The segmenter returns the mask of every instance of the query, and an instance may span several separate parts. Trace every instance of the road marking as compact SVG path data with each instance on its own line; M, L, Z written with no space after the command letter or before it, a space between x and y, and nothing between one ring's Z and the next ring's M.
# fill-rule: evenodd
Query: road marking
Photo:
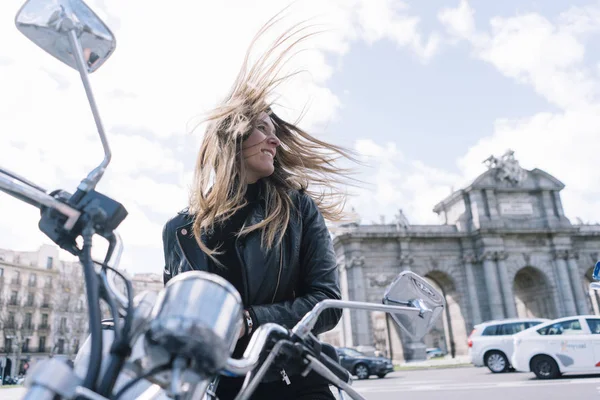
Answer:
M441 384L437 381L419 385L403 385L363 387L355 387L355 390L362 393L380 393L431 391L482 390L486 389L503 388L538 387L564 385L583 385L596 384L600 383L600 379L579 379L567 380L543 381L525 381L503 382L464 383L448 384Z

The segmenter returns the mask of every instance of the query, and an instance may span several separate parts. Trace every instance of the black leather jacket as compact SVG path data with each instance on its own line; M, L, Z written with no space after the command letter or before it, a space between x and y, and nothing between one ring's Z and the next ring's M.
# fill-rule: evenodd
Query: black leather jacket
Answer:
M236 248L242 269L244 290L241 294L244 303L254 317L256 326L273 321L290 329L322 299L341 299L336 261L331 238L324 220L315 203L308 195L300 191L293 191L291 195L295 207L282 243L268 251L261 249L261 235L259 231L254 231L242 238L236 239ZM165 224L163 231L163 239L165 262L164 283L179 273L192 270L202 270L210 272L213 262L205 253L201 252L192 234L193 217L185 209ZM335 328L341 317L341 309L328 309L322 313L312 333L319 334ZM250 212L246 221L247 226L262 221L265 213L264 205L261 200Z

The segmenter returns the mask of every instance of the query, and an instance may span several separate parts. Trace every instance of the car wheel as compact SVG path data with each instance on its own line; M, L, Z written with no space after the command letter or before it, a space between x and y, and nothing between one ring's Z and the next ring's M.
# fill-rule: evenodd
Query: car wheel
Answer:
M386 378L384 377L388 374L382 373L377 375L379 379L380 378L381 379Z
M550 356L541 355L534 358L531 363L531 368L534 373L538 379L555 379L561 375L560 370L556 362Z
M360 363L362 364L357 364L354 369L354 375L355 375L360 379L368 379L370 375L368 367L364 364Z
M496 351L492 351L486 354L485 363L486 365L492 373L501 373L505 372L509 369L509 365L508 361L506 357L502 352Z

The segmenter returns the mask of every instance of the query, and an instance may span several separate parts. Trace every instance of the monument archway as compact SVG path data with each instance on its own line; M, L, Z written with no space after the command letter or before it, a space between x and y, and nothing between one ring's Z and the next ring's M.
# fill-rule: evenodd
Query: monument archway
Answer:
M445 351L451 356L468 354L466 324L460 304L460 295L452 278L446 273L439 271L433 271L425 275L426 279L443 294L446 304L443 317L439 319L437 323L424 340L427 347L438 347Z
M515 276L513 283L513 288L518 316L522 318L531 318L535 317L553 319L557 318L556 306L553 293L548 280L545 274L537 268L531 266L527 266L519 270Z

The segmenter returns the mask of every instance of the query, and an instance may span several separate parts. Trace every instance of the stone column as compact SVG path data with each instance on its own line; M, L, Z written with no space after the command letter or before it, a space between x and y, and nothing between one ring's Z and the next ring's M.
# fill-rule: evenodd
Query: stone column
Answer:
M353 338L352 331L351 314L349 309L343 309L342 314L342 328L343 340L342 342L344 347L353 347ZM350 298L348 291L348 276L346 266L344 262L339 265L340 277L340 286L342 298L344 300L349 300Z
M544 207L544 211L546 215L548 222L555 220L557 216L555 211L554 204L552 197L552 193L549 191L546 190L542 191L542 200Z
M485 252L480 256L483 264L484 275L489 299L489 305L492 319L504 319L503 304L502 299L498 283L497 270L494 260L494 254L491 252Z
M564 310L567 316L577 315L576 305L574 300L572 287L570 279L566 260L568 255L567 251L561 250L555 252L555 261L557 269L558 279L557 283L560 288L562 295L563 310Z
M580 276L578 265L577 263L578 255L577 253L569 251L567 255L567 263L576 304L577 306L577 310L580 315L584 315L589 314L589 309L585 294L583 289L582 280Z
M482 321L479 303L473 269L473 264L476 260L473 254L468 254L464 256L463 260L465 267L466 279L466 283L468 292L468 296L471 310L472 325L476 325Z
M363 255L357 255L352 257L346 267L349 284L349 288L353 289L350 295L350 300L363 302L367 301L365 285L366 281L363 270L365 262ZM351 310L351 327L354 345L368 345L372 344L372 332L369 312L362 310Z
M486 197L489 209L490 220L494 221L498 219L500 215L499 214L498 208L497 201L494 190L492 189L486 189L485 192Z
M517 318L517 312L513 290L513 285L509 278L507 269L505 261L508 256L506 252L502 251L497 253L496 254L497 265L500 279L500 283L502 294L504 298L505 309L507 318Z
M411 255L406 253L404 253L399 256L398 256L397 260L400 266L402 271L412 271L411 266L413 262L413 259Z
M417 361L426 360L426 346L423 339L418 341L411 338L405 334L401 334L401 340L403 345L403 349L405 361ZM403 271L412 271L412 265L414 261L410 253L403 253L398 257L398 261Z

